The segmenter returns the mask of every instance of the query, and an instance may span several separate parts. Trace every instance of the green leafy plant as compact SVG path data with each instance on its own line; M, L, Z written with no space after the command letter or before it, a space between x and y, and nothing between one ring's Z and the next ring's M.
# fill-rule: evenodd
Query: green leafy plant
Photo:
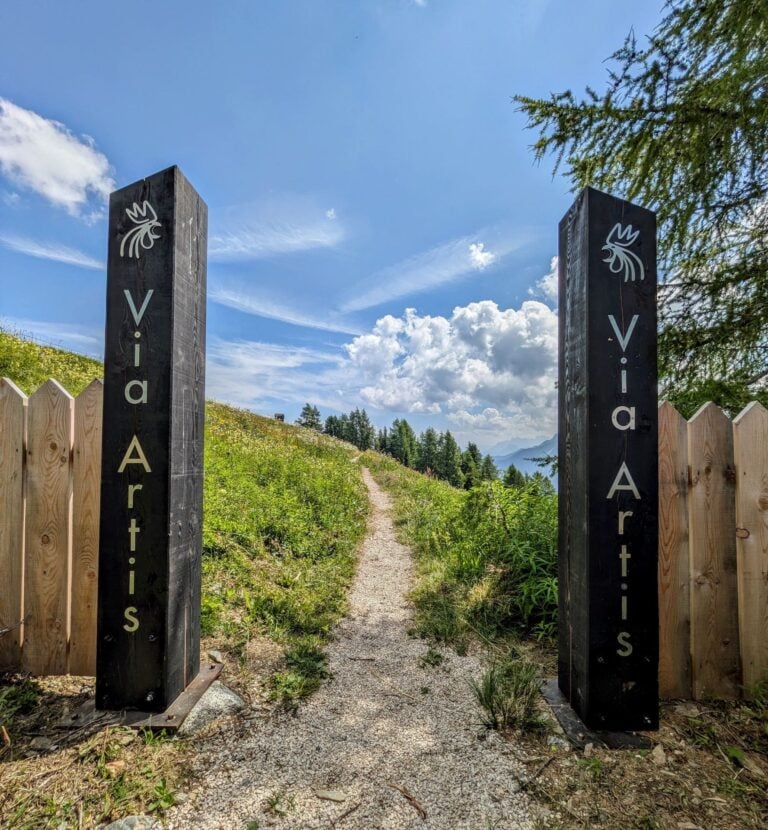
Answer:
M294 797L286 797L285 791L277 790L269 795L266 800L267 810L271 813L278 816L284 816L294 807Z
M599 781L604 778L606 771L606 766L603 760L595 755L591 755L593 756L578 758L577 761L578 766L584 769L589 774L593 781Z
M19 714L25 714L31 711L37 703L40 693L36 684L28 678L24 678L15 682L11 681L10 685L0 687L0 726L9 729L15 716Z
M322 642L316 637L307 637L295 641L285 652L287 670L275 673L271 680L271 696L290 708L294 708L297 701L308 696L318 688L322 681L330 676L327 666L327 658L322 649Z
M153 799L148 806L148 809L153 812L164 812L169 809L176 803L174 793L163 778L159 783L155 785L153 792Z
M434 647L430 646L425 654L420 657L419 664L422 668L430 667L431 668L438 668L444 661L444 655Z

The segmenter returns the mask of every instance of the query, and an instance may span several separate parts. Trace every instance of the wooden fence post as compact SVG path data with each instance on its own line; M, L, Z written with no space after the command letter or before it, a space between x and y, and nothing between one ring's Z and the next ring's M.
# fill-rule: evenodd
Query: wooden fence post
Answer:
M69 659L69 673L77 675L95 676L96 667L96 639L101 469L103 385L102 380L94 380L75 400L75 424L73 466L73 532L71 625Z
M691 694L690 604L690 576L688 514L688 451L687 422L669 402L663 402L659 408L659 585L660 641L659 682L661 698L689 698Z
M691 472L691 487L689 496L691 568L691 628L692 684L694 698L737 698L740 693L740 672L738 618L736 606L735 489L732 424L719 407L710 402L700 408L688 423L689 461Z
M751 402L733 422L734 456L737 475L736 486L736 538L739 626L744 690L748 693L759 682L768 680L768 411L757 402Z
M24 606L26 619L22 655L22 669L36 675L66 674L67 670L68 610L70 592L71 542L71 456L73 436L73 397L54 380L50 380L30 396L28 405L27 496L25 543L25 581Z
M24 509L23 477L27 398L8 378L0 378L0 574L2 578L2 588L0 592L0 630L8 629L4 635L0 635L0 668L17 669L20 663L22 638L24 561L23 556Z

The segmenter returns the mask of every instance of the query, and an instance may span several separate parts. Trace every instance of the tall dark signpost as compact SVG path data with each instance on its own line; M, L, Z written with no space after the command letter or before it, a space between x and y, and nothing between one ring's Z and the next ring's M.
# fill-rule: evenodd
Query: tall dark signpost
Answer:
M100 541L96 704L99 709L134 709L153 713L165 710L198 674L203 457L205 317L207 241L207 207L176 166L114 192L110 198Z
M559 227L560 331L559 407L560 567L559 686L575 711L592 729L620 731L658 728L657 469L656 222L653 212L589 188L581 192Z

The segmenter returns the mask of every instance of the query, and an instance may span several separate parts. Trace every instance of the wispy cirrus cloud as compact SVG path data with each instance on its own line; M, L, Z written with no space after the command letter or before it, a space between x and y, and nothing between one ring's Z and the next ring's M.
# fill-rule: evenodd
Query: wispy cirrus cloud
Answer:
M21 107L4 98L0 98L0 171L17 186L34 191L56 206L64 208L72 215L88 215L101 214L108 195L115 187L108 158L96 149L93 139L87 136L77 136L63 124Z
M229 207L211 213L212 229L209 242L209 255L211 259L225 262L259 259L320 248L333 248L344 240L346 232L334 208L327 209L322 207L311 197L284 195L252 204Z
M344 302L340 307L342 312L356 311L377 306L387 302L461 280L498 262L506 255L519 248L527 241L527 237L521 232L504 233L489 229L477 234L452 240L381 270L364 281L362 292Z
M74 266L103 271L106 267L105 263L92 257L76 249L57 243L31 239L27 237L5 234L0 234L0 244L12 251L41 259L55 261Z
M247 314L276 320L298 326L320 330L355 335L360 333L360 329L346 321L333 315L318 316L286 306L241 287L228 286L220 284L212 287L208 293L208 298L214 302Z
M217 400L266 412L285 403L305 403L308 395L318 405L335 409L353 405L338 388L340 380L339 366L343 359L340 353L304 347L288 346L264 342L214 338L207 346L207 375L206 392Z

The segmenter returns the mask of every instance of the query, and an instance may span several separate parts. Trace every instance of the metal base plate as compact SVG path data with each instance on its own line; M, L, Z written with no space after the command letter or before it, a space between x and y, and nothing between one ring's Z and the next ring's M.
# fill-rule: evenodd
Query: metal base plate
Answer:
M58 729L75 730L84 729L90 726L126 725L137 729L163 730L174 732L179 729L189 713L205 692L221 673L223 666L218 663L207 663L202 665L199 672L186 688L164 712L158 713L125 710L119 711L96 710L93 698L84 703L56 725Z
M651 749L654 745L652 740L643 735L633 732L615 732L590 730L571 707L568 701L559 688L557 679L547 679L542 684L541 688L542 694L549 705L571 744L577 749L582 750L590 743L597 747L605 747L613 749Z

